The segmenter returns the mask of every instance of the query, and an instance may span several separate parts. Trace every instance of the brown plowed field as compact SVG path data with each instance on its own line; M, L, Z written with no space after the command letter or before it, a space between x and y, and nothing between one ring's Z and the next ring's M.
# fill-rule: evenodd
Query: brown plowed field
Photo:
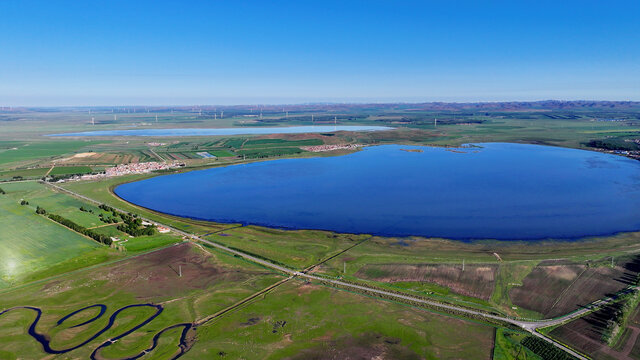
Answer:
M621 306L620 302L606 307L599 311L595 312L557 328L552 331L550 335L590 356L595 360L608 360L613 359L630 360L629 355L636 340L635 336L631 336L625 339L627 343L622 346L622 350L618 351L611 348L602 340L602 335L607 326L607 321L613 317L612 313Z
M493 264L467 264L463 272L461 264L420 264L416 265L398 264L381 264L379 265L366 265L359 270L355 275L362 278L391 283L396 282L428 282L449 288L454 292L463 295L489 300L495 286L495 282L498 266Z
M568 313L594 301L616 292L631 284L638 275L637 259L621 264L619 264L613 268L607 266L589 267L584 264L572 264L552 262L543 262L534 268L531 273L524 278L522 286L512 288L510 292L511 299L514 304L523 308L536 311L547 317L554 317Z

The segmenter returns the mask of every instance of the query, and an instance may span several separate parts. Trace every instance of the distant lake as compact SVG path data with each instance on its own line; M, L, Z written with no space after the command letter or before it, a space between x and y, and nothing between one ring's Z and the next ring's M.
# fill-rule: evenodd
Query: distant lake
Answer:
M416 235L457 239L500 239L505 240L554 238L573 239L594 235L640 230L640 162L617 156L587 151L544 146L500 143L485 143L479 148L450 149L396 145L374 146L352 154L334 157L277 160L230 166L157 177L118 186L115 191L118 196L137 205L173 215L229 223L235 222L290 229L321 229L349 233L364 233L392 236Z
M391 127L379 126L326 126L302 126L280 127L245 127L223 128L186 128L164 129L145 129L123 130L107 130L69 133L51 134L49 136L119 136L164 137L197 136L249 135L272 134L309 133L323 133L341 131L370 131L391 130Z

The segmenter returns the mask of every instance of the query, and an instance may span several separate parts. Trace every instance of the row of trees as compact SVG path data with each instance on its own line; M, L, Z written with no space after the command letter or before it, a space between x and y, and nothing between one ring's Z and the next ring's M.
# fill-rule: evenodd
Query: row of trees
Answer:
M47 214L48 218L61 224L77 232L92 238L93 239L98 242L109 246L113 243L110 237L103 234L100 234L75 223L72 221L56 214L51 214ZM46 214L45 210L39 207L38 207L36 211L37 213L39 209L44 212L40 214Z

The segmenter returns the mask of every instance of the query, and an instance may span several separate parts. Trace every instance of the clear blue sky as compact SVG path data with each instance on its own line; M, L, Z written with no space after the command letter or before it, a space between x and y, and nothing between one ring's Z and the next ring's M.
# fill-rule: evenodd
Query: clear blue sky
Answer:
M518 1L304 1L56 1L2 0L0 4L0 105L82 105L292 103L322 101L476 101L566 99L640 100L640 1Z

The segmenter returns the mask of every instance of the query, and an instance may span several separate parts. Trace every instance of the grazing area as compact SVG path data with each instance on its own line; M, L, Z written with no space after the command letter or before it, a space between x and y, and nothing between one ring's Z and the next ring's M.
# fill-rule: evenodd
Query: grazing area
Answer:
M106 260L118 256L111 254L102 246L93 241L35 213L35 204L29 205L20 205L23 196L23 189L31 185L19 184L2 184L2 190L7 193L0 196L0 254L2 254L0 261L0 288L20 283L43 275L42 271L55 267L63 267L65 271L71 270L76 267Z
M188 243L184 243L120 262L66 275L50 281L0 293L0 308L9 309L27 304L43 312L37 323L38 331L44 333L52 349L63 349L63 356L70 358L86 358L94 352L105 358L121 358L131 356L149 348L155 335L161 339L160 347L154 350L154 355L161 354L167 358L189 349L197 337L194 323L277 281L281 277L269 271L224 254L212 254ZM34 318L28 309L17 309L0 314L0 354L28 359L39 359L45 357L42 347L27 334L27 328ZM135 330L129 335L125 335L115 344L107 340L127 333L128 329ZM180 341L181 330L185 330L186 340ZM107 316L116 322L107 324Z
M367 235L339 234L321 231L303 230L290 231L250 226L233 228L205 236L206 239L234 248L240 249L244 252L254 254L294 269L303 269L319 262L366 239Z
M469 321L447 317L393 302L377 301L362 295L345 292L322 286L295 281L282 285L267 295L265 299L255 302L228 316L214 320L200 328L198 341L185 357L190 359L207 358L316 359L373 358L391 359L396 358L416 359L437 358L491 359L494 331L493 327Z

